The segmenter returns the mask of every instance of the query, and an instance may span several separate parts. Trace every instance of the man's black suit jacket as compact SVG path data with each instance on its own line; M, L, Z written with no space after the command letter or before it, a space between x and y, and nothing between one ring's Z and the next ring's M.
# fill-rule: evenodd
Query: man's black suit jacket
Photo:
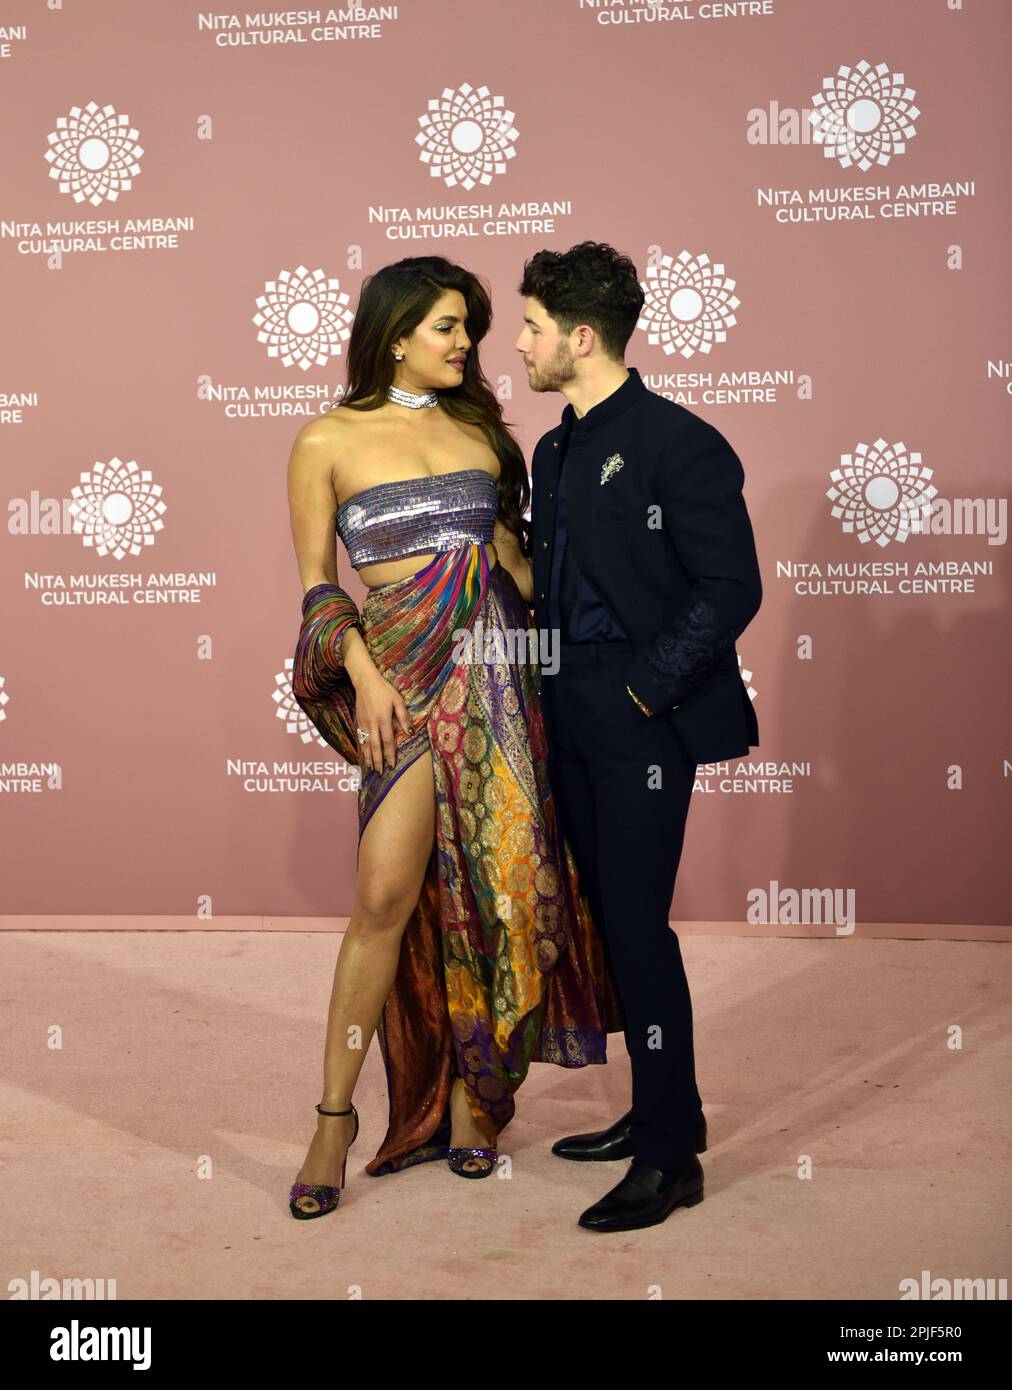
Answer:
M568 533L579 569L616 614L636 650L622 678L656 716L670 719L689 757L700 764L744 755L759 742L757 719L740 674L734 643L760 607L762 587L752 528L743 496L744 470L734 450L717 429L687 409L646 389L634 368L629 370L632 381L587 413L583 427L572 434L566 458ZM532 460L532 529L535 626L548 631L548 597L559 473L558 446L562 425L541 437Z

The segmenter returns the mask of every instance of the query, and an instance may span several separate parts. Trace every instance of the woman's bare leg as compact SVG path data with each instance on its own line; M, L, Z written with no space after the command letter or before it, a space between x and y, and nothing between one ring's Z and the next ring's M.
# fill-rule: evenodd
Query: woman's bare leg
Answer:
M434 787L431 751L425 751L403 772L373 814L360 843L355 902L335 969L325 1041L323 1094L320 1103L324 1110L348 1110L364 1059L395 978L404 928L419 898L434 839ZM354 1128L354 1116L319 1116L314 1136L296 1182L336 1185ZM467 1116L454 1107L454 1143L480 1147L486 1144L467 1107ZM302 1211L315 1212L320 1204L306 1195L295 1202Z

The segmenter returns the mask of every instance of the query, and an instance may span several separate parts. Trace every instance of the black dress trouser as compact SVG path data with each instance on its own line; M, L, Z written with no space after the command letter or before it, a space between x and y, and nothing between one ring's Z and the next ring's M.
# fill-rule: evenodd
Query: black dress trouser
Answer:
M695 771L666 713L648 716L637 707L625 687L624 673L634 653L629 642L555 644L560 657L555 674L540 673L549 751L549 772L559 825L572 850L579 876L604 944L622 1006L632 1077L632 1134L635 1160L660 1169L680 1168L694 1152L693 1138L702 1106L695 1078L691 1000L678 939L668 920Z

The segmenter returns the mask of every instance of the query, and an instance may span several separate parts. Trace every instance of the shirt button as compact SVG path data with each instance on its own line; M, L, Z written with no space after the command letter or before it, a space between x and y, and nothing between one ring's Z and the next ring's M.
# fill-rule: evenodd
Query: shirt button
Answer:
M543 600L545 599L545 595L542 591L539 596L540 599Z
M554 496L554 492L549 492L548 497L549 500L552 500Z

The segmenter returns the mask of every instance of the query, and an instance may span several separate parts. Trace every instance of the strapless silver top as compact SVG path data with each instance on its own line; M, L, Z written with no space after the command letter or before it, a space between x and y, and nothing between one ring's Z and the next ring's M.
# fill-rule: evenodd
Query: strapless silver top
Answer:
M420 478L378 483L366 488L339 506L335 525L356 571L365 565L428 552L437 553L469 542L486 543L492 541L498 509L497 481L483 468L472 468Z

